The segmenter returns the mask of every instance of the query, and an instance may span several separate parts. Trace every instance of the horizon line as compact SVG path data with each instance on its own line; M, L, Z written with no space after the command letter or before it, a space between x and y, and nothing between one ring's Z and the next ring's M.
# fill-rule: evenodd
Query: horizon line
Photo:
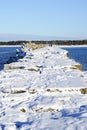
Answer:
M71 37L57 36L53 36L41 35L37 35L27 34L23 34L9 33L0 33L0 41L5 41L3 42L8 41L37 41L35 40L39 41L43 40L44 41L48 40L46 41L57 40L86 40L87 38L83 38Z

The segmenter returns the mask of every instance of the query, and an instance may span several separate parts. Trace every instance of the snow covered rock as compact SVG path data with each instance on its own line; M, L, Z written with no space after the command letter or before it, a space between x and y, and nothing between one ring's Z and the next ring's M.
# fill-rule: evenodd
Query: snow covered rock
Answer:
M27 50L26 55L23 59L19 59L18 62L13 63L6 65L4 70L0 71L0 129L13 130L19 129L24 130L28 129L29 130L77 130L75 129L83 130L87 129L87 97L86 93L87 89L87 74L76 68L80 67L79 63L77 63L73 60L72 60L65 56L68 52L64 50L63 50L57 46L54 46L50 47L46 47L38 49L33 51Z

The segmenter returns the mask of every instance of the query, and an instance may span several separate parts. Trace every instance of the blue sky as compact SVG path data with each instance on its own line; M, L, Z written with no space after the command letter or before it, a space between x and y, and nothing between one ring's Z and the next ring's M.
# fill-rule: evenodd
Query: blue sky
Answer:
M8 39L9 40L16 40L14 39L20 40L22 39L27 40L31 37L32 40L34 37L34 36L38 39L40 37L44 39L48 37L48 38L57 39L55 38L64 39L87 39L87 0L0 0L0 40Z

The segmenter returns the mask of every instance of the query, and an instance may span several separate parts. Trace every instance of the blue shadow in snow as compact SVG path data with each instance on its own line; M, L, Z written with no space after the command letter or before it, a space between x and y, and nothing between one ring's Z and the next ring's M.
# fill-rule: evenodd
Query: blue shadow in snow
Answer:
M20 121L16 122L15 123L17 130L21 128L23 124L24 125L32 125L33 121L29 122L18 122Z
M66 109L61 110L62 116L63 117L71 117L76 118L74 117L79 118L81 118L81 116L83 113L87 113L87 105L83 105L79 107L81 108L78 109L78 112L74 112L72 113Z
M0 123L1 130L5 130L5 125L1 124Z
M58 120L60 118L65 118L70 117L79 119L86 118L87 118L86 115L84 118L83 114L87 113L87 105L83 105L78 108L76 109L73 109L73 112L71 107L71 111L70 109L63 109L58 112L54 113L56 112L51 113L51 117L52 115L51 119L56 120Z

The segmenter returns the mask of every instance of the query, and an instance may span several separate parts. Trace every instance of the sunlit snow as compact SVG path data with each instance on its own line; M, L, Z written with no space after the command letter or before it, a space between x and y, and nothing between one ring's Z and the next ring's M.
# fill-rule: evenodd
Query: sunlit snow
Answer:
M87 87L87 72L83 72L80 70L75 68L75 65L79 65L79 63L77 63L73 60L69 59L67 56L67 51L61 49L57 46L54 46L50 47L48 46L43 48L32 51L27 49L27 51L26 55L23 59L19 59L18 62L12 63L8 65L5 65L5 66L4 70L0 71L0 130L55 130L86 130L87 128L87 95L81 93L81 89Z

